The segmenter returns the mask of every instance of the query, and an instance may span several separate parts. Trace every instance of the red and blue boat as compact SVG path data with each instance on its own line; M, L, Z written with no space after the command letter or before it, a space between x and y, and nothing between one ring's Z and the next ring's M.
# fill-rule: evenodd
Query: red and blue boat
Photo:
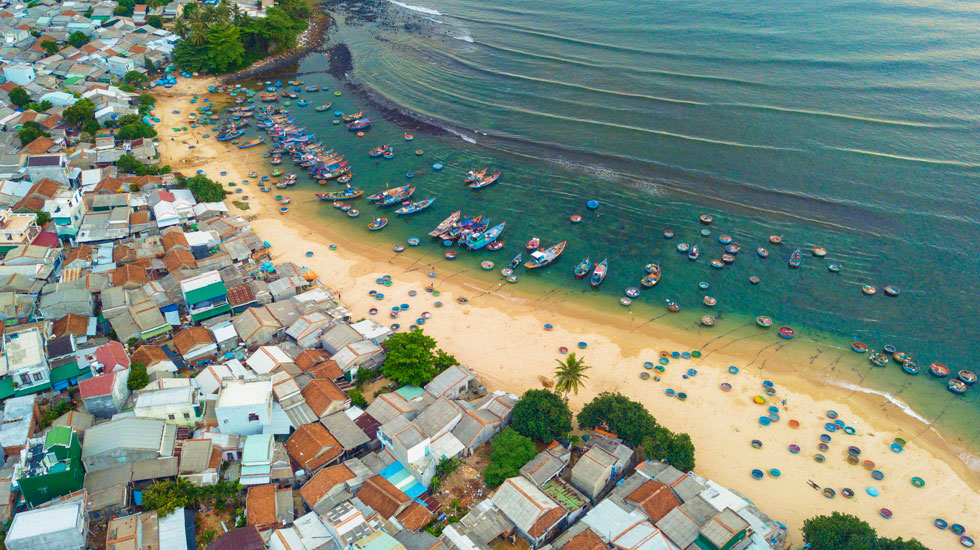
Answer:
M362 130L370 126L372 120L369 118L361 118L347 125L347 129L350 131L357 131Z

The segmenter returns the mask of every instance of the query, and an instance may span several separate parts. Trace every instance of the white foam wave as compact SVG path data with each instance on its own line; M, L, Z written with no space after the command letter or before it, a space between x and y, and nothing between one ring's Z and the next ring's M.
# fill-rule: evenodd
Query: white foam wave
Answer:
M397 1L398 0L388 0L390 3L398 6L408 10L435 16L441 16L442 13L434 9L409 4Z
M840 387L863 393L878 395L884 398L891 403L896 406L906 414L928 425L932 425L932 422L919 415L911 406L888 393L875 390L864 387L844 381L834 380L832 383Z
M470 43L471 43L475 42L471 35L467 33L463 33L462 35L458 36L452 36L454 39L459 40Z
M464 141L468 143L475 144L478 142L473 138L464 134L463 133L452 128L443 128L452 134L455 135Z

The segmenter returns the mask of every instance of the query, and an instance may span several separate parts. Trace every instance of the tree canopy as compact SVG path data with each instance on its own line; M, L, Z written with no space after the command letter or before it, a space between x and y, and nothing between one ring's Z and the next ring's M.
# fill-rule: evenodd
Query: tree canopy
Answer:
M695 449L689 435L685 433L674 433L661 426L657 426L653 435L645 437L642 442L642 448L648 457L665 461L681 471L690 471L694 469L695 463Z
M122 80L127 84L134 86L144 83L148 81L148 76L141 72L134 70L126 72Z
M59 48L56 42L49 40L42 40L40 45L49 55L53 55L59 51Z
M80 31L75 31L69 36L67 40L68 44L76 48L80 48L89 42L89 37L84 33Z
M555 387L556 391L560 393L567 399L568 393L574 393L577 395L580 388L588 377L584 372L592 367L590 367L584 363L584 358L577 358L575 353L573 352L563 361L555 359L559 365L555 371L557 382Z
M22 108L31 102L30 96L24 88L20 87L16 87L9 92L8 97L11 103L20 108Z
M130 140L142 138L151 138L156 136L157 134L153 127L141 121L121 126L119 130L116 134L117 139L124 140Z
M127 382L127 388L132 391L142 390L149 383L149 379L146 367L144 364L136 362L130 365L129 376Z
M32 142L39 137L50 137L50 134L34 125L30 126L25 125L17 134L22 146L25 146Z
M605 428L614 433L632 446L638 446L645 437L653 435L658 425L654 417L640 404L618 393L603 392L585 406L577 416L578 424L584 429Z
M381 368L384 375L391 380L402 385L407 384L420 386L429 382L440 372L453 365L458 364L454 356L436 349L436 343L434 339L424 334L420 328L407 332L394 334L383 343L385 350L385 360Z
M227 194L223 187L218 183L211 180L202 174L200 174L185 180L186 186L192 193L198 202L219 202L223 200Z
M805 521L802 529L804 541L814 550L928 550L928 548L915 539L905 540L901 538L893 539L878 537L874 528L856 516L835 512L830 515L823 515L810 518Z
M491 444L492 448L489 462L484 472L484 480L487 486L491 488L497 487L506 479L518 475L521 467L537 455L537 450L531 439L520 434L511 427L507 427L494 437Z
M556 394L550 391L542 389L533 389L525 392L521 398L514 407L511 425L515 431L534 440L547 443L553 440L565 438L568 433L572 428L572 414L565 402Z
M119 171L125 173L132 173L140 176L149 175L156 175L169 173L171 170L169 165L159 166L152 166L143 164L131 154L124 154L117 160L116 165Z

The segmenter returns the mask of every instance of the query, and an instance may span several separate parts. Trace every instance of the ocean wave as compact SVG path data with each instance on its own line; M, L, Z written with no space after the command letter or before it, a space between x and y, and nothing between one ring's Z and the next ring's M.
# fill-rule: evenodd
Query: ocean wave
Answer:
M473 37L467 32L465 32L458 36L454 35L451 35L453 39L459 40L470 43L473 43L474 41Z
M439 16L443 15L442 13L434 9L414 5L405 3L395 0L388 0L388 2L395 5L408 10L426 14L430 15Z
M851 148L828 145L824 145L824 147L835 150L849 153L916 163L963 167L968 168L980 168L980 164L946 159L936 159L924 157L918 157Z
M850 120L860 122L909 127L936 128L948 129L954 127L949 125L933 123L907 121L901 120L855 115L835 112L785 107L761 104L735 103L713 103L717 106L728 106L747 109L765 111L772 111L789 114Z
M919 414L909 405L903 401L888 393L872 389L837 379L831 381L832 384L842 388L867 394L877 395L883 397L889 402L897 407L907 415L928 425L933 423Z

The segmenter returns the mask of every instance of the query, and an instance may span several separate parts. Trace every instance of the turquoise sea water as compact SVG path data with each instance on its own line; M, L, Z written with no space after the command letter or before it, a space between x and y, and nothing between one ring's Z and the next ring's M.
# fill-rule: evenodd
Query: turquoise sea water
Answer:
M348 45L354 59L349 78L389 104L452 132L440 137L418 133L414 143L402 141L403 129L370 112L376 123L361 139L332 124L332 113L313 113L313 106L329 99L324 92L310 97L310 107L290 110L354 164L354 186L370 191L406 182L405 172L414 172L418 198L437 197L433 208L407 219L392 215L391 226L371 237L394 244L417 234L435 256L442 248L424 235L455 208L508 223L502 252L461 253L456 262L476 271L480 260L493 259L500 269L535 235L547 245L568 238L566 253L554 266L519 277L569 295L597 295L615 308L625 286L637 286L645 264L658 261L665 271L659 285L636 300L637 311L662 313L666 298L676 300L689 312L717 315L719 332L762 313L799 330L830 333L844 349L854 337L877 349L890 342L927 365L934 361L977 370L978 260L980 226L980 6L975 2L804 2L536 1L415 0L330 5L338 23L328 40ZM980 387L956 398L926 373L909 378L894 365L872 372L865 357L851 354L844 361L867 385L898 396L927 418L956 428L965 443L977 444ZM572 277L573 267L585 256L610 259L609 277L598 292ZM296 78L337 89L340 83L326 74L323 55L303 60ZM499 183L478 192L466 190L461 177L468 169L504 170ZM360 233L376 209L360 200L361 217L350 221L324 202L321 214ZM742 250L734 264L718 270L708 264L724 252L716 236L730 234ZM346 113L367 106L350 93L329 100ZM386 142L396 148L395 160L368 159L367 150ZM699 243L702 258L694 263L674 250L678 242ZM789 270L786 259L795 247L805 250L802 268ZM700 237L699 214L714 215L710 237ZM288 193L303 200L320 186L304 183ZM880 289L889 283L903 289L898 298L885 297ZM829 249L825 260L809 256L813 245ZM700 305L705 293L719 299L715 309ZM772 233L785 237L782 247L765 242ZM860 293L865 283L879 287L875 297ZM765 261L755 254L759 245L773 253ZM601 202L594 213L584 207L589 198ZM825 269L833 261L844 267L838 275ZM573 213L586 217L578 226L568 222ZM436 160L447 166L439 173L429 167ZM668 228L677 234L673 241L662 238Z

